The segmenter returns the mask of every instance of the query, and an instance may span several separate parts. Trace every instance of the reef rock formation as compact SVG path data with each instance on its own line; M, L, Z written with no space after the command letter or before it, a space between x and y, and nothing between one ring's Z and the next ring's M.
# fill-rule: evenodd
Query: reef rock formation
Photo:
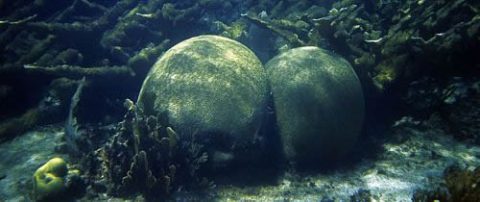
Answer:
M480 173L480 168L478 167L473 170L463 169L455 165L446 168L443 175L444 183L434 186L429 190L424 190L420 189L416 190L412 197L412 201L457 201L461 202L470 201L478 201L480 198L480 189L477 185L479 181Z
M277 56L267 63L266 67L270 80L280 133L286 157L290 160L300 162L318 162L324 160L336 159L346 152L355 141L361 130L364 112L364 99L360 83L353 69L347 61L324 50L314 47L303 47L293 49Z

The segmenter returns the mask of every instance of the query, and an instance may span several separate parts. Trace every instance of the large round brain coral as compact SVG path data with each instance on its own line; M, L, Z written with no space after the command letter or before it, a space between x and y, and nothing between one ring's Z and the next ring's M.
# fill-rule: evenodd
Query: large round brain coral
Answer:
M260 125L263 109L266 102L267 88L266 74L259 60L252 51L238 42L224 37L209 35L202 35L185 40L171 48L158 60L149 73L143 84L138 100L138 104L145 114L158 116L160 120L164 120L180 134L186 135L194 133L201 134L216 134L217 137L221 136L228 140L247 140L251 139Z
M275 57L266 64L267 73L269 77L274 100L277 119L284 151L288 160L299 162L320 162L337 158L343 155L355 141L360 132L364 114L364 99L360 83L353 69L347 61L338 56L316 47L303 47L290 50Z

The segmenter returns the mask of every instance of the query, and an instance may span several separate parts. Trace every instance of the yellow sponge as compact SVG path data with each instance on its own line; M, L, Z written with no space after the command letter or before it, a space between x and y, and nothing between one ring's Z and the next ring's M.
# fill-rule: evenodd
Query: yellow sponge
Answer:
M41 200L47 197L52 196L61 192L65 189L65 179L64 179L68 172L67 163L61 158L55 157L57 158L53 158L36 170L33 177L34 183L34 196L35 200Z

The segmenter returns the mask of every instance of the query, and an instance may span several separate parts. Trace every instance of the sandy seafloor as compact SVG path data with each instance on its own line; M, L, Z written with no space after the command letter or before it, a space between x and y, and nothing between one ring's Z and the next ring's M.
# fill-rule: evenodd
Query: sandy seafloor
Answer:
M367 158L361 161L352 168L339 170L334 172L307 176L303 176L292 174L284 174L275 185L262 185L237 187L226 185L219 185L206 194L184 193L180 192L175 194L172 199L176 201L202 201L202 197L208 196L208 200L229 201L350 201L350 196L361 190L370 190L372 201L411 201L412 195L415 189L429 187L441 183L444 169L450 165L455 164L463 168L472 169L480 164L480 147L467 144L457 141L440 129L411 126L399 126L402 128L393 131L383 146L383 152L375 158ZM30 188L32 175L35 169L52 157L61 155L55 153L55 145L60 142L63 133L62 128L48 127L32 131L0 145L0 201L27 201ZM96 200L119 201L131 201L124 199L116 199L103 195ZM132 201L142 201L142 197L138 197ZM93 199L78 199L82 201L88 201Z

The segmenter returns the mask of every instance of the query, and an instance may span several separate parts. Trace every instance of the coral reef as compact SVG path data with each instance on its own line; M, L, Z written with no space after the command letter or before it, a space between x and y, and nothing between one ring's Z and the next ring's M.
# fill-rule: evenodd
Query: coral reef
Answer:
M433 139L440 138L437 129L468 143L480 144L479 114L480 94L478 79L480 43L480 2L464 0L440 0L436 1L410 0L401 1L389 0L374 1L346 0L333 1L251 0L210 0L190 1L157 0L141 1L130 0L108 1L76 0L55 1L0 0L0 118L0 142L9 141L33 128L64 122L69 113L69 104L80 79L86 77L81 99L75 106L75 121L67 122L66 131L80 137L72 141L80 146L74 160L86 172L81 176L88 186L88 196L91 200L114 195L133 197L140 192L148 200L159 196L162 200L186 185L212 186L203 176L205 167L215 170L234 159L245 158L234 167L257 166L250 159L264 153L240 144L226 144L218 139L210 139L195 131L183 132L184 128L169 123L174 120L148 116L132 104L120 125L111 124L121 120L126 111L121 106L124 98L135 98L148 72L160 56L174 44L196 35L207 34L221 35L242 42L264 62L276 55L297 47L311 45L332 51L348 60L359 77L367 101L368 124L385 127L379 120L389 123L400 116L409 115L395 126L395 131L405 123L412 127L429 128ZM467 187L475 181L477 171L447 172L451 179L471 179L454 186L445 186L432 196L418 200L434 199L458 201L476 200L476 187ZM400 166L406 161L397 161L395 167L410 170L410 164L420 165L430 159L404 148L411 156L394 156L399 158L419 160ZM363 183L348 193L352 200L363 200L376 193L373 188L359 190ZM11 183L2 185L2 191L24 181L13 179L18 176L0 172L0 181ZM422 155L437 159L447 147L437 150L422 150ZM375 185L388 168L382 167L379 175L364 180ZM251 98L238 89L232 97ZM309 192L299 192L316 194L319 190L313 183ZM228 145L220 149L211 147L208 143ZM417 128L400 132L424 133ZM57 145L62 152L68 150L68 145ZM262 144L262 135L254 137L256 143ZM288 199L291 189L278 199ZM244 151L240 155L231 153L231 145L235 151ZM221 117L239 115L235 113L224 113ZM372 131L367 127L365 134L370 138ZM381 111L385 109L393 110L395 115ZM330 191L338 188L324 185ZM18 158L31 163L33 159ZM409 139L400 135L392 138ZM74 181L72 186L83 186ZM272 117L278 115L271 109ZM17 158L19 154L7 153ZM468 156L465 162L475 158ZM219 121L214 124L226 125Z
M406 95L402 98L407 105L409 113L422 119L429 119L430 116L439 116L442 123L442 127L452 132L452 135L461 140L478 144L480 143L479 130L480 132L478 118L480 112L478 106L480 98L480 86L477 78L454 77L445 81L441 81L437 79L429 77L425 77L410 83Z
M30 109L19 117L15 117L10 119L7 121L1 123L0 126L0 142L2 142L9 139L14 137L17 135L22 133L31 128L37 124L38 124L39 116L39 111L36 109Z
M141 80L136 77L143 78L151 65L166 47L167 38L155 31L141 30L144 24L152 22L148 19L137 14L154 10L159 1L147 5L140 2L127 0L114 3L110 2L103 2L97 3L84 0L72 0L53 5L50 1L39 4L33 4L23 1L11 2L11 7L19 12L6 11L1 14L8 19L19 19L17 20L2 20L0 28L2 32L0 39L2 45L1 83L24 92L31 91L48 91L48 83L55 79L65 77L73 79L80 79L85 75L93 87L105 88L111 84L107 82L101 82L107 79L121 79L125 81L119 89L140 88ZM20 108L31 108L38 111L33 104L25 104L33 101L40 102L45 94L38 94L28 95L28 99L19 95L9 95L8 99L15 100L17 102L2 104L2 110L12 115L4 118L19 117L23 112L12 106L21 106ZM129 37L117 37L123 43L102 43L109 38L116 37L121 33L125 36L125 32L130 35L132 34L145 33L144 41L132 43L128 43ZM112 107L105 98L94 101L103 106L100 108ZM115 93L105 96L115 100L114 94L124 94L118 98L123 99L128 92L123 91L123 93ZM20 77L30 82L19 81L11 78ZM11 137L22 132L13 131ZM38 125L41 123L37 122L30 125ZM127 27L126 30L117 27ZM126 55L122 60L121 55Z
M459 70L452 69L452 65L461 60L463 54L471 56L473 49L478 50L479 41L478 36L480 21L478 10L478 3L463 1L440 1L419 4L417 0L410 0L403 3L394 1L390 3L376 2L361 2L350 0L336 1L328 12L313 3L279 1L277 5L271 8L271 19L260 19L248 13L244 16L254 23L270 30L278 36L284 39L289 47L297 47L305 44L334 49L351 62L361 78L382 91L392 84L414 79L419 75L433 73L451 73ZM470 57L469 65L474 66L480 62ZM285 9L290 12L277 12L281 9ZM473 69L462 69L462 71L476 71ZM402 12L390 12L393 10L399 10Z
M12 118L8 119L0 124L0 142L3 142L12 138L39 125L50 124L64 120L67 115L67 104L75 89L73 87L77 85L78 81L72 80L65 78L60 78L52 81L48 86L49 90L43 98L33 107L27 110L22 114Z
M480 189L477 185L480 181L480 167L475 168L473 171L471 170L460 169L459 167L455 166L449 166L444 172L444 184L438 185L434 189L430 191L424 190L417 190L413 197L413 201L445 201L449 202L452 201L459 202L476 201L480 200Z
M269 48L261 47L268 50L254 50L265 63L275 54L298 46L312 45L330 49L346 58L354 67L366 89L373 91L378 88L381 94L391 86L406 84L424 75L435 76L453 73L477 72L479 62L474 55L479 46L478 32L479 23L478 3L461 0L451 1L422 2L411 0L401 3L394 1L366 2L350 0L317 3L306 1L224 1L210 0L196 2L190 1L179 2L169 1L140 1L124 0L116 2L93 2L86 0L71 0L58 3L39 1L34 4L24 1L5 1L12 9L4 10L0 24L1 69L1 84L27 91L39 91L45 88L51 80L61 77L77 79L87 75L87 80L94 80L91 87L106 88L112 84L100 81L105 78L125 81L117 88L126 90L105 95L105 99L97 100L99 108L113 108L111 100L121 100L135 94L152 64L171 44L202 33L213 33L244 41L250 37L257 37ZM7 112L7 118L18 117L25 112L17 108L35 108L28 100L39 102L43 99L42 94L19 97L9 94L9 99L20 101L0 106L1 110ZM93 113L104 113L99 117L108 120L103 110L89 109ZM14 76L26 79L21 84L9 79ZM257 30L269 30L269 34L258 35ZM123 113L117 113L116 120L120 120ZM466 63L457 68L457 63ZM259 40L248 44L258 44Z
M124 120L120 123L116 134L112 136L106 144L97 150L90 158L97 162L95 168L91 174L97 177L92 182L92 186L101 186L106 187L106 191L113 196L130 196L141 192L145 199L166 200L170 195L174 191L181 187L186 188L211 187L211 183L199 174L201 167L208 159L207 153L203 149L203 148L195 139L195 134L188 136L179 136L172 128L163 126L154 116L145 116L132 102L127 100L126 104L129 109ZM95 192L100 193L98 187Z
M247 27L246 23L242 20L241 19L234 22L230 25L227 25L220 21L216 21L215 24L217 25L217 29L220 33L221 31L221 36L222 36L236 40L242 39L240 38L245 36L247 33L246 29Z
M470 140L476 144L480 144L480 118L480 110L478 106L480 106L480 88L479 90L480 83L478 81L461 81L454 82L447 86L444 92L447 95L444 100L445 105L443 110L444 116L451 130L455 136L463 140Z

